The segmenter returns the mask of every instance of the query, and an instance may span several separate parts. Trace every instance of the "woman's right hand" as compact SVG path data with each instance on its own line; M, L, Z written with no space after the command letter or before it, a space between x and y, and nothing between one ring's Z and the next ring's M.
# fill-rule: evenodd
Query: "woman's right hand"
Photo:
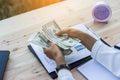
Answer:
M55 34L58 36L62 36L63 34L67 34L71 37L80 39L80 37L81 39L84 33L85 35L85 33L79 30L72 28L66 28L68 29L63 29L63 30Z
M77 38L82 41L80 42L82 43L90 50L92 50L92 48L94 44L96 41L96 39L95 39L91 36L88 34L76 29L72 28L67 28L69 29L65 29L57 33L56 34L56 35L61 36L64 34L68 34L70 37Z

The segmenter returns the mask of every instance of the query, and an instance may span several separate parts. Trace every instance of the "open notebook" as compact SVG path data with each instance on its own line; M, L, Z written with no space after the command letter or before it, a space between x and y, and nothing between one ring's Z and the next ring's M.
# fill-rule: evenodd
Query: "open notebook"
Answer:
M120 78L119 78L114 75L103 66L95 60L91 59L93 60L91 60L77 68L78 71L88 80L120 80Z
M89 50L84 47L84 45L83 45L80 43L76 45L71 48L73 51L70 55L65 56L66 61L69 67L72 69L86 62L92 58L90 56L91 52ZM57 78L56 69L55 71L56 65L56 64L54 60L48 58L44 53L42 48L34 44L30 43L28 47L30 50L35 56L43 66L47 72L48 72L52 79L53 77L53 79ZM75 28L87 33L94 37L95 39L99 39L95 34L86 28L83 24L78 24L80 25L77 25L71 28Z

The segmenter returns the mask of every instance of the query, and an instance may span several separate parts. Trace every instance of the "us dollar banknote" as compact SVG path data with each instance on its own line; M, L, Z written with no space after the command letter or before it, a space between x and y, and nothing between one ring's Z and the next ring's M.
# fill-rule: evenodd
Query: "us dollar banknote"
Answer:
M52 42L58 46L64 55L70 55L68 54L72 53L71 47L72 47L80 42L80 40L78 39L69 37L67 34L65 34L62 36L57 36L56 33L60 31L61 31L60 27L57 25L55 21L51 21L53 22L50 22L42 26L40 31L33 34L28 41L32 43L42 47L45 48L49 48L50 46L50 42Z

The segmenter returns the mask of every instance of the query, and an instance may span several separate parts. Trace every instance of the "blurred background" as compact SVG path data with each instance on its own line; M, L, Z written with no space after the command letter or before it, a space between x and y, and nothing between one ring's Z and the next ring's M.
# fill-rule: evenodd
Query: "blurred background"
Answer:
M57 2L64 1L62 0L0 0L0 20L2 20L6 18L14 16L25 12L30 11L34 9L40 8L44 6L46 6Z

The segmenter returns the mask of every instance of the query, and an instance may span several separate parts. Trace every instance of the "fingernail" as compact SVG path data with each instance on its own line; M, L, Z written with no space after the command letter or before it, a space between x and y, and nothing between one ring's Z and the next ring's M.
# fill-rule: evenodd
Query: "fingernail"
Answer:
M54 33L58 36L60 34L56 33Z

